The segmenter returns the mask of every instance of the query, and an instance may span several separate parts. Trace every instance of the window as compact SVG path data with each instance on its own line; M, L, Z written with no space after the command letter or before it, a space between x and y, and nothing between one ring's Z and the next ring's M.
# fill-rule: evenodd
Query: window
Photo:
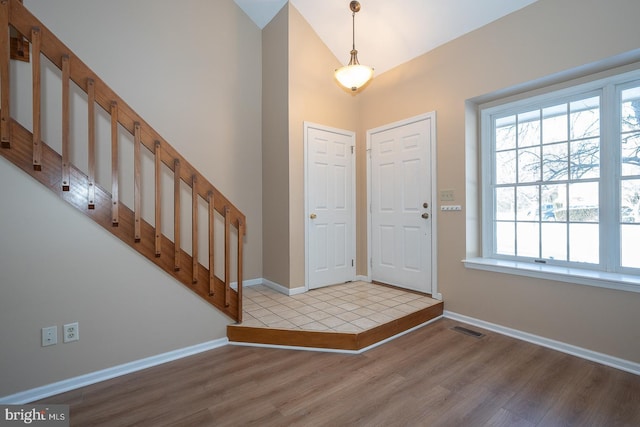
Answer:
M640 72L633 72L508 103L481 109L482 137L483 211L483 258L512 261L522 265L550 266L635 276L640 275Z
M636 82L620 90L620 148L621 152L620 181L620 236L621 242L620 247L621 257L620 262L622 267L640 268L640 124L640 83Z

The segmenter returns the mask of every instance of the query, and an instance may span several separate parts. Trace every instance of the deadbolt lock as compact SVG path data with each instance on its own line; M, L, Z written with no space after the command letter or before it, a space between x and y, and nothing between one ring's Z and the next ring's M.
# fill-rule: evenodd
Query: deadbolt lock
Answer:
M423 204L423 208L428 208L429 206L427 202L424 202Z

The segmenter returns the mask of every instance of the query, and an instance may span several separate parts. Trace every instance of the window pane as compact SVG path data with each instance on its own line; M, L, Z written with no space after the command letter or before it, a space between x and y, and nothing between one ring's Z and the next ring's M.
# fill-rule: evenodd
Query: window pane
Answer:
M501 188L496 188L496 219L501 220L511 220L511 221L515 219L515 200L514 196L515 188L513 187L505 187Z
M623 134L621 139L622 169L622 176L640 175L640 133L631 133L629 134Z
M517 225L517 256L539 258L539 223L525 223L519 222Z
M496 253L504 255L515 255L515 222L497 222L496 225Z
M510 184L516 182L516 171L515 150L510 150L496 153L496 184Z
M567 221L566 210L566 184L561 184L559 185L552 185L542 186L541 191L541 200L543 221Z
M598 178L600 174L600 143L599 139L588 139L586 140L575 141L571 142L571 173L570 177L572 180L577 179Z
M568 125L567 104L562 104L555 106L543 109L543 123L542 127L543 131L543 142L544 144L563 141L568 141Z
M560 144L543 145L543 181L554 181L567 179L569 166L568 163L568 151L566 143L558 143Z
M539 221L539 202L538 197L539 191L537 186L527 186L517 188L517 219L520 221L524 220L527 221Z
M570 248L570 261L576 262L599 263L599 233L597 224L569 224Z
M570 105L570 131L571 139L579 139L600 136L600 111L599 107L600 99L599 97L593 97L591 98L585 99L573 102Z
M522 183L539 181L541 178L540 167L541 169L540 154L540 146L523 149L518 149L518 182Z
M515 124L516 120L515 116L510 116L503 118L496 120L495 128L496 150L499 151L507 149L512 149L516 147L516 128Z
M599 216L599 196L598 192L599 186L597 182L590 182L588 183L579 183L569 184L569 221L574 222L598 222Z
M640 179L634 179L632 180L624 180L621 184L621 197L620 220L623 223L629 223L640 222ZM640 241L638 243L640 246Z
M621 264L623 267L640 268L640 250L638 250L638 242L640 242L640 224L626 224L621 226Z
M567 260L567 225L563 223L542 223L542 258L565 261Z
M518 146L521 147L536 145L540 145L540 110L534 110L534 111L518 114Z
M640 130L640 86L622 91L622 109L621 126L623 132L638 130Z

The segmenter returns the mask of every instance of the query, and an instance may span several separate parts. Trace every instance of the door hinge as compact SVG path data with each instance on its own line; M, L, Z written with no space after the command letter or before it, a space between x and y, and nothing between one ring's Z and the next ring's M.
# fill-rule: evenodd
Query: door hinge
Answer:
M351 146L351 154L355 153L354 152L354 146Z
M352 258L352 267L354 267L354 261Z

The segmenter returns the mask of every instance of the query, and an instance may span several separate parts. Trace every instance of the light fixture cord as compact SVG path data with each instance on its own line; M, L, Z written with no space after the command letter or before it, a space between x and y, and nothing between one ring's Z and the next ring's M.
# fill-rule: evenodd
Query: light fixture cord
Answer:
M355 50L355 12L356 11L352 12L352 50Z

